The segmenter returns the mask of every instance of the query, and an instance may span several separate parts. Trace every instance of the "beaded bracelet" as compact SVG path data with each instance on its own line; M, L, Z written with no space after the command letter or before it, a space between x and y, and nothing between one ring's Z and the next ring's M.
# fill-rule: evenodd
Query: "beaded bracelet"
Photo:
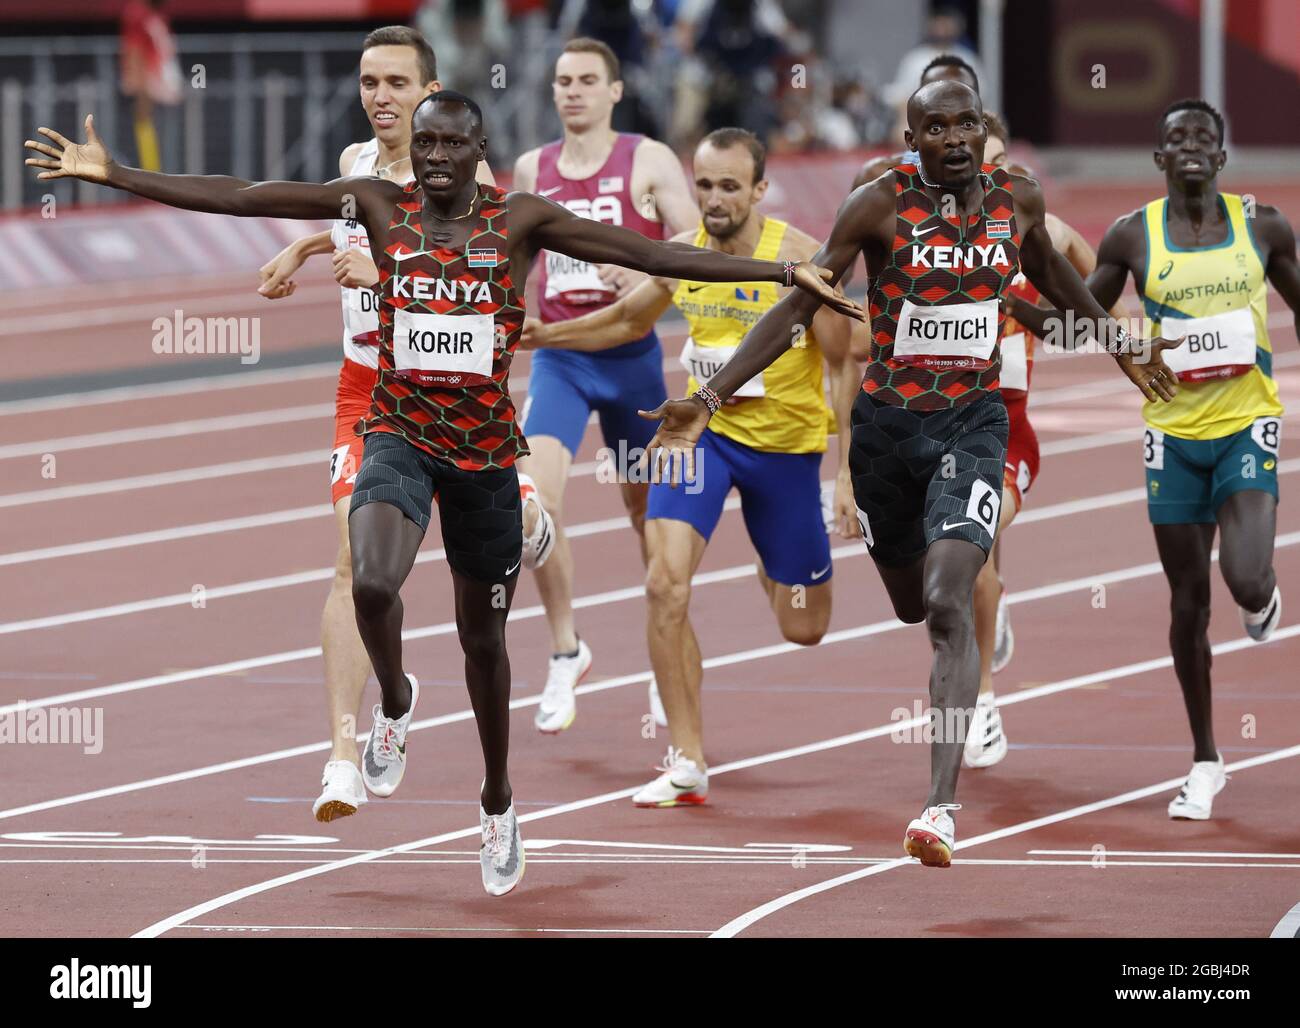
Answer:
M710 416L717 413L722 405L722 401L717 392L706 385L700 385L692 396L697 397L703 401L708 409Z
M797 262L791 261L783 261L784 286L788 288L793 286L795 270L797 266Z

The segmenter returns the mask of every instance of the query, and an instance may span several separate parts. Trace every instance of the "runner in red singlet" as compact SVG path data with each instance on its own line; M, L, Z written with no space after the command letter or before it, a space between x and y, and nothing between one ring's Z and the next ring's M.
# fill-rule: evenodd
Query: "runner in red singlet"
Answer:
M920 166L902 165L854 191L844 203L816 260L840 278L862 252L871 278L872 353L853 416L851 465L862 533L900 620L926 624L935 655L928 686L938 736L931 750L931 784L925 808L905 832L905 850L930 866L948 866L956 832L951 815L966 733L979 685L979 658L972 613L972 589L997 532L1008 417L998 389L1000 306L1019 267L1055 303L1075 311L1085 329L1094 326L1117 354L1121 368L1151 400L1173 396L1173 376L1160 358L1163 341L1153 343L1149 354L1127 355L1131 341L1097 304L1073 268L1051 247L1038 183L982 164L987 134L979 95L961 82L935 82L921 87L909 101L907 144L919 154ZM650 416L664 418L652 446L654 464L692 450L719 404L790 348L794 325L808 325L817 301L792 294L763 316L732 359L693 397L669 402Z
M974 717L968 731L963 761L966 767L990 767L1005 758L1008 743L993 689L993 675L1009 663L1015 643L1000 573L1000 557L1004 532L1022 508L1024 499L1039 471L1039 443L1027 413L1029 388L1032 380L1036 336L1013 316L1019 305L1037 305L1040 294L1021 272L1013 280L1007 294L1001 356L1000 388L1008 411L1009 433L1003 480L1001 514L997 540L990 559L981 570L975 586L975 618L981 662L981 686ZM1045 216L1045 225L1054 249L1068 260L1082 278L1090 274L1096 266L1096 254L1074 229L1049 212ZM1007 163L1007 128L999 116L985 111L988 134L984 163L1032 178L1022 166ZM1121 321L1127 316L1122 304L1110 308L1110 315Z
M510 193L475 182L475 170L488 151L480 111L472 99L444 90L427 97L413 112L410 154L414 181L406 187L376 177L342 178L329 183L247 182L233 177L166 175L122 167L113 161L86 118L87 143L76 145L52 129L39 129L49 142L26 142L42 179L77 177L186 209L233 215L323 220L351 210L366 233L381 280L379 375L368 416L357 427L368 438L353 494L349 523L356 621L380 684L382 697L362 760L371 791L390 794L405 773L407 732L419 697L419 686L403 669L401 631L404 612L399 594L423 539L435 494L454 590L457 625L485 763L480 803L482 881L489 895L503 895L517 886L525 866L508 773L510 667L503 635L522 557L521 503L514 461L528 452L508 390L509 368L523 322L525 280L532 261L543 248L595 263L619 262L648 274L704 281L770 281L799 286L833 308L860 318L863 311L826 283L830 275L810 263L756 261L678 243L654 242L628 230L577 217L557 204L528 193Z
M348 540L348 511L365 440L355 431L358 420L368 412L377 375L379 333L377 285L380 277L371 258L366 230L355 220L336 219L331 230L296 240L262 268L260 293L272 300L292 295L296 287L292 277L313 254L332 254L333 273L341 287L343 360L336 389L334 434L329 469L338 544L333 578L322 616L321 635L332 747L322 775L322 789L313 806L313 815L322 822L353 814L367 798L356 740L362 700L371 665L358 631L352 599L351 558ZM434 51L418 30L405 26L389 26L372 31L364 40L359 69L359 95L374 135L371 141L349 145L340 156L339 169L342 176L374 176L400 183L410 182L410 118L422 98L439 89ZM478 180L493 184L492 174L484 162L478 168Z
M623 502L637 534L643 536L648 484L630 472L654 431L637 413L638 409L653 409L666 399L661 346L653 329L643 337L599 352L545 351L533 354L522 420L533 453L521 462L521 473L535 481L544 505L557 522L555 554L535 575L548 620L552 642L546 685L534 722L539 731L555 734L571 725L576 714L574 689L593 663L588 643L578 638L572 608L573 558L560 524L569 469L593 412L597 414L606 451L601 456L616 468ZM553 87L555 105L564 127L563 138L519 157L512 185L556 202L580 217L631 229L651 239L668 238L699 226L699 214L679 158L665 145L642 136L616 133L612 127L613 109L623 94L618 61L608 46L592 38L569 41L556 63ZM623 268L604 267L545 251L538 267L538 309L542 322L564 321L604 308L641 281ZM525 534L537 531L525 512Z

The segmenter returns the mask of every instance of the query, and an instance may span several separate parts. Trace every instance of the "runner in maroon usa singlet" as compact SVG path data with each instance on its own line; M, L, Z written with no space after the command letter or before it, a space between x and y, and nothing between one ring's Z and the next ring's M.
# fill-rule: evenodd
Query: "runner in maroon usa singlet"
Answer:
M563 207L528 193L505 193L475 181L475 170L488 152L481 111L470 97L444 90L425 98L411 115L412 186L372 177L342 178L328 183L246 182L232 177L163 175L115 164L86 118L87 143L74 144L53 130L41 129L48 142L28 142L41 178L78 177L182 208L232 215L327 219L349 210L365 230L381 282L379 374L369 415L357 425L367 440L353 495L349 524L357 623L383 694L362 759L369 786L375 795L391 795L405 772L408 731L420 690L403 669L401 588L414 563L437 497L469 692L483 750L485 773L480 793L481 869L485 891L496 897L510 892L522 878L525 862L508 774L510 671L504 632L522 555L520 494L514 462L527 451L506 382L522 324L525 281L532 260L543 247L596 263L615 263L653 275L704 281L767 281L799 286L840 312L862 318L862 310L827 284L828 273L808 263L760 261L681 244L650 241L635 232L577 217Z
M926 623L935 654L928 683L937 732L931 755L931 783L924 810L905 830L905 850L929 866L948 866L956 835L952 815L966 729L979 687L979 658L972 615L972 589L997 532L1008 417L999 391L1001 302L1019 268L1058 306L1067 307L1116 354L1122 369L1151 400L1172 396L1174 379L1160 358L1159 340L1149 354L1129 355L1130 341L1092 297L1073 268L1052 249L1037 182L981 165L987 134L980 97L966 84L948 81L924 84L909 100L907 143L920 159L855 189L839 210L831 234L814 259L840 279L861 252L868 262L872 335L870 361L853 414L850 462L862 534L901 621ZM698 395L666 404L653 446L655 462L695 445L716 406L790 347L794 325L807 325L818 301L793 294L773 307L751 330L737 353Z

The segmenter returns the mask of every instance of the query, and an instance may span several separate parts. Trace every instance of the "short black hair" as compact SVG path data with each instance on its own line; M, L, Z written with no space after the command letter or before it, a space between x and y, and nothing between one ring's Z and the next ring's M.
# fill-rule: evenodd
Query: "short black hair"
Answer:
M924 80L926 74L935 67L944 66L959 68L966 72L974 83L975 90L979 93L979 82L977 74L971 65L962 58L954 54L941 54L926 65L921 74L921 79Z
M412 113L412 124L421 107L427 104L442 103L461 105L466 108L469 112L476 128L482 134L484 123L481 109L475 101L467 95L453 90L440 90L430 94L420 101Z
M700 143L707 143L719 150L723 150L738 146L742 146L748 149L753 161L754 172L753 183L758 183L764 179L766 150L763 144L754 133L739 127L724 127L711 132L702 139Z
M1215 123L1218 135L1218 142L1221 148L1225 140L1225 123L1222 114L1205 100L1200 98L1184 98L1169 105L1163 113L1160 120L1158 140L1163 146L1166 121L1171 115L1184 111L1196 111L1209 114Z
M408 46L415 49L422 85L437 80L436 54L428 41L417 29L403 25L391 25L376 29L367 35L363 43L362 52L378 46Z

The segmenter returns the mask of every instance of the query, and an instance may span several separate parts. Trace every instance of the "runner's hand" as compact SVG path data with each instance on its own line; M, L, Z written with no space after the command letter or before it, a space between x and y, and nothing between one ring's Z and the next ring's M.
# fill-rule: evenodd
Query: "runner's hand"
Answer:
M612 288L617 298L621 298L629 293L638 285L648 277L646 274L619 266L606 264L596 266L599 278L608 286Z
M520 344L523 349L532 350L546 348L545 335L545 325L540 319L533 317L525 317L522 328Z
M1162 359L1163 351L1181 346L1183 339L1171 340L1160 338L1148 342L1136 341L1140 346L1135 353L1117 356L1117 361L1121 369L1138 387L1149 401L1171 401L1178 392L1178 376Z
M835 531L841 538L848 539L858 538L861 534L857 517L857 509L850 472L846 467L837 474L834 491L833 508L835 523Z
M833 273L808 261L800 261L794 270L794 285L814 296L831 309L859 321L866 322L866 316L861 306L845 296L842 291L830 284Z
M709 410L702 400L695 398L667 400L653 411L638 410L638 414L644 418L662 422L646 449L640 463L641 468L649 468L650 482L665 481L674 487L685 479L695 479L695 449L709 419ZM663 473L666 468L668 472L667 478Z
M268 299L279 299L292 295L297 286L290 277L304 264L305 260L296 243L290 244L259 270L261 281L258 292Z
M370 257L358 249L353 248L343 251L335 251L331 259L334 276L339 285L350 288L371 288L377 286L379 279L378 270Z
M94 129L93 115L87 115L85 122L86 144L75 144L56 131L42 126L37 131L49 139L49 143L30 140L25 141L24 146L44 157L27 157L26 165L45 169L36 176L42 180L74 177L90 182L105 183L113 160Z

